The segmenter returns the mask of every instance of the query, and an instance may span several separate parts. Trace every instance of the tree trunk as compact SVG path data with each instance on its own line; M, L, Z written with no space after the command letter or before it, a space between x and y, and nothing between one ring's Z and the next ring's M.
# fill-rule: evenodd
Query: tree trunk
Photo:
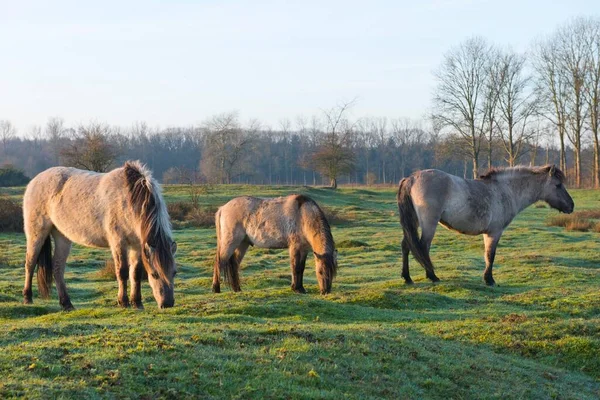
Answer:
M473 179L477 179L478 178L478 174L479 166L478 159L477 155L474 155L473 158Z
M330 179L330 187L333 189L337 189L337 179L334 177Z
M600 144L599 139L597 134L594 134L594 187L596 188L600 188Z

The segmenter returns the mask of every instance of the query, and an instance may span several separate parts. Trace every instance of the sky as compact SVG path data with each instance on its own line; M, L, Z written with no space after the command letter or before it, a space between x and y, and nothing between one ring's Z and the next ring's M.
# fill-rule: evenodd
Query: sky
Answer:
M323 110L356 98L351 116L386 116L392 118L420 118L428 112L435 84L433 73L448 50L470 37L479 35L502 47L509 46L518 51L528 51L533 40L549 34L560 25L577 16L600 15L600 0L513 1L443 0L403 1L152 1L148 0L66 1L0 0L0 119L9 119L23 135L34 125L44 125L48 117L61 116L69 126L92 120L125 126L143 120L152 126L168 127L198 124L215 114L237 110L242 120L257 119L265 126L276 128L285 117L294 122L298 116L320 115Z

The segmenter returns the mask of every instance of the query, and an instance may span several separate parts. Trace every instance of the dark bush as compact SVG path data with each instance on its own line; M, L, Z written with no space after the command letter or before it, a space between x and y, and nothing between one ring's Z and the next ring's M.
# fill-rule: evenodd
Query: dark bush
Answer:
M21 206L17 203L8 198L4 197L0 197L0 232L23 232L23 214Z
M30 179L20 170L12 166L5 166L0 169L0 187L20 186L24 185L28 183Z
M180 201L180 202L169 203L167 206L171 220L175 229L180 229L190 227L214 227L215 212L218 210L214 207L205 208L200 206L195 206L193 202Z

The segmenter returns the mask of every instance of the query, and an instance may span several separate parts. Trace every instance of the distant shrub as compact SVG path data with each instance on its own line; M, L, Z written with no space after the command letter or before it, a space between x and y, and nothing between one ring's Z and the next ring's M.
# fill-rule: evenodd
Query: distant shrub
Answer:
M112 259L108 260L106 260L103 267L97 272L97 276L101 279L109 280L113 281L116 280L116 275L114 263Z
M350 222L350 220L346 214L339 210L329 208L321 206L321 208L330 225L339 225L344 224Z
M12 166L5 166L0 169L0 187L20 186L24 185L28 183L30 179L20 170Z
M0 197L0 232L23 232L23 213L21 205L8 198L4 197Z
M361 241L355 240L350 240L352 239L348 240L343 240L339 242L336 244L336 248L351 248L362 247L366 247L370 246L366 243Z
M365 174L365 181L368 186L374 185L377 181L377 175L372 172L367 173L369 174Z
M217 211L216 207L211 207L205 208L200 206L196 206L193 202L187 201L181 201L167 204L169 214L175 229L190 227L214 227L214 215Z

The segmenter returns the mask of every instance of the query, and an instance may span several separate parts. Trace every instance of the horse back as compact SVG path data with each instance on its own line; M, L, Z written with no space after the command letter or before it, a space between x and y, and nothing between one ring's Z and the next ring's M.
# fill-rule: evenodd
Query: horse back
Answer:
M105 174L64 167L54 167L40 173L28 184L24 198L24 217L27 226L27 220L42 217L51 220L53 226L73 242L87 246L98 247L108 247L110 231L127 229L133 225L125 223L132 220L122 168L117 169ZM135 232L118 232L130 237Z
M256 247L265 248L288 248L290 241L298 240L307 241L303 238L302 225L302 218L300 214L300 207L307 207L310 199L294 195L270 199L264 199L247 196L239 197L231 200L219 209L221 216L221 227L222 231L234 232L235 236L244 235L246 240Z
M419 220L438 221L447 228L466 234L479 234L485 232L492 221L493 213L494 195L489 185L482 181L476 180L468 180L437 170L422 170L413 175L413 183L411 189L411 195Z

